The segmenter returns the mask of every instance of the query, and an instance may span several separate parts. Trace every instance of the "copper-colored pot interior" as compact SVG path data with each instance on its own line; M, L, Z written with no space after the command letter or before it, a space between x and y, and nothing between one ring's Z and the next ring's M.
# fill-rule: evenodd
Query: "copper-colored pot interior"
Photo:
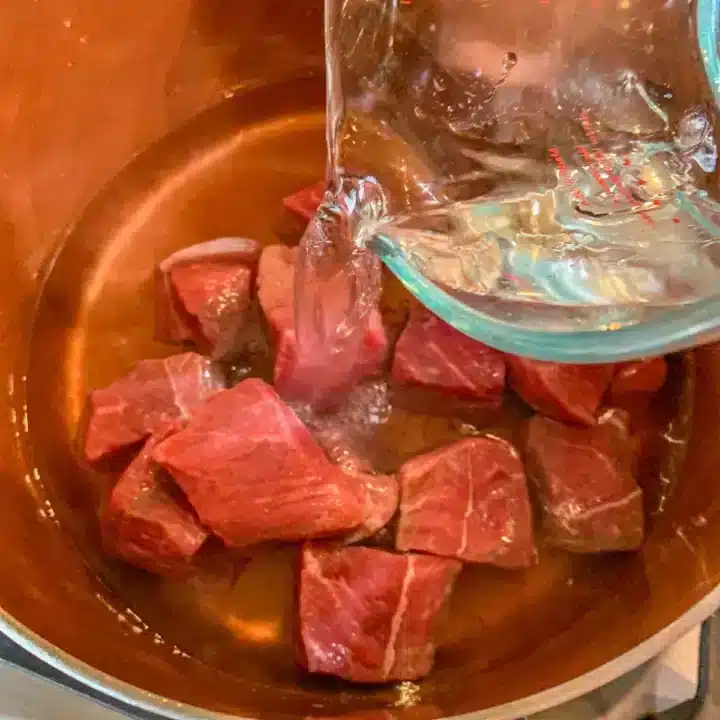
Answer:
M301 228L280 209L283 195L317 179L323 172L322 2L171 0L165 2L60 0L49 4L7 0L0 8L1 46L7 72L0 77L0 217L3 233L0 302L4 348L0 363L7 380L0 436L4 501L0 507L0 605L22 624L76 658L137 687L203 708L245 716L323 716L395 704L397 689L366 690L309 678L296 670L292 648L292 550L275 550L233 588L161 582L105 558L99 548L95 508L109 480L80 467L74 453L74 437L87 390L113 381L139 358L171 352L151 339L150 280L155 262L175 249L220 235L246 235L268 242L297 236ZM664 410L682 414L694 405L691 436L681 477L675 478L664 511L653 519L643 552L608 558L574 558L557 554L526 574L479 568L464 573L454 597L434 673L420 686L420 711L448 716L500 705L569 681L617 657L672 623L711 591L720 579L720 502L716 477L720 464L720 349L711 346L673 364L672 394L664 399ZM36 288L43 281L43 293L35 308ZM659 463L645 471L657 478Z

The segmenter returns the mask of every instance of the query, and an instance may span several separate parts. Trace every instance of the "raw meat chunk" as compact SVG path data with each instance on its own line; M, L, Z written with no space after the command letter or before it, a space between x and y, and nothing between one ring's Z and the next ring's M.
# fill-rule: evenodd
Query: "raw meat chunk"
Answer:
M359 483L363 497L363 520L361 525L344 538L344 542L348 544L359 542L372 536L388 524L397 510L399 499L399 490L396 478L392 475L375 475L368 473L347 473Z
M591 425L595 423L595 414L614 374L614 366L606 364L600 365L583 365L554 363L507 355L507 360L511 386L527 404L548 417L564 422L581 425Z
M140 453L128 467L115 485L101 519L103 545L107 552L149 572L171 576L180 575L188 571L192 560L209 535L200 524L186 500L163 471L157 468L151 457L156 445L181 428L180 423L168 423L147 441Z
M597 422L598 427L605 427L612 431L608 437L610 441L614 441L616 445L616 451L621 455L629 449L628 443L631 435L631 416L626 410L619 408L604 408L598 413Z
M92 391L89 396L89 409L84 441L85 456L88 462L95 462L119 450L145 439L168 420L188 419L192 412L208 398L223 389L223 380L209 360L195 353L185 353L164 358L139 361L128 375L105 388Z
M363 520L363 498L356 482L330 463L309 432L269 385L258 379L247 379L235 387L214 397L198 410L185 429L169 438L157 447L154 453L155 460L169 471L186 494L202 522L232 547L242 547L269 540L296 540L347 532L359 526Z
M434 629L438 616L451 592L454 581L462 565L456 560L414 554L398 555L375 549L358 547L332 548L308 544L303 549L300 582L300 618L301 662L310 672L334 675L352 682L365 683L412 680L425 676L431 669L435 655Z
M354 416L351 410L348 415L343 412L317 416L313 413L299 415L310 428L313 435L330 459L338 465L346 474L357 482L359 490L363 498L363 524L344 539L346 543L354 543L370 537L389 523L398 507L399 491L396 478L391 475L375 475L366 450L362 447L368 438L360 420L355 427L348 422Z
M544 527L550 544L575 552L597 552L638 549L643 542L644 524L642 492L633 475L633 447L622 424L609 419L591 428L573 427L536 415L528 422L527 437L528 470L536 485L542 506Z
M399 491L396 478L391 475L375 475L366 445L372 432L382 420L380 415L373 417L371 407L377 408L379 413L383 411L385 393L381 392L376 396L373 391L381 385L386 389L384 383L371 383L352 392L348 402L340 411L326 414L317 414L304 407L299 414L329 458L341 468L347 475L355 480L363 499L363 524L344 539L346 543L358 542L371 536L388 524L397 510L399 499Z
M279 336L288 329L292 331L294 323L294 304L293 291L295 267L297 252L296 248L283 245L271 245L264 249L260 258L258 270L258 294L261 306L272 331Z
M390 410L387 384L379 380L371 380L360 385L352 391L343 405L333 412L319 413L306 406L300 406L297 410L298 415L310 430L316 440L331 460L358 482L364 497L364 519L362 525L345 538L345 542L354 543L371 536L388 524L398 507L399 493L396 477L374 474L369 449L369 443L378 426L387 420Z
M667 364L665 358L659 357L638 361L621 363L616 366L615 372L610 386L609 397L611 403L617 403L634 396L650 396L659 391L665 383L667 376Z
M622 408L628 416L628 424L635 446L636 464L639 468L642 458L654 460L660 448L657 444L658 437L663 431L663 426L668 419L664 411L653 403L653 399L666 383L668 372L668 366L664 357L658 357L639 361L621 363L616 366L616 372L606 397L606 402L613 407Z
M499 406L505 386L505 362L501 353L466 336L423 308L415 308L396 345L391 375L396 381L435 389L459 396L490 401Z
M619 457L629 457L633 475L637 477L645 460L654 457L653 444L659 431L658 419L648 404L642 404L630 408L620 407L606 408L601 410L598 415L598 425L609 426L615 432L608 438L614 442L614 448Z
M326 352L320 347L316 353L310 348L299 354L295 334L293 287L296 256L296 249L275 244L264 249L260 259L258 275L258 291L260 303L270 326L274 339L276 350L274 373L274 384L283 399L308 403L321 407L341 402L360 380L375 373L380 369L387 351L387 339L379 311L371 311L365 328L359 330L361 337L356 352L335 357L331 363L327 362Z
M326 184L324 180L302 189L288 196L283 200L283 204L286 209L294 213L300 217L308 221L313 217L324 196Z
M156 333L159 339L171 342L192 341L203 350L221 356L231 351L244 326L251 296L253 269L259 255L260 247L257 241L239 238L221 238L186 248L168 257L159 265L156 275Z
M413 459L403 465L399 473L401 492L400 516L397 534L397 547L402 550L416 550L460 559L468 562L492 564L503 567L528 567L536 561L536 552L533 539L532 514L525 475L518 454L509 443L495 437L479 437L459 441L449 446Z

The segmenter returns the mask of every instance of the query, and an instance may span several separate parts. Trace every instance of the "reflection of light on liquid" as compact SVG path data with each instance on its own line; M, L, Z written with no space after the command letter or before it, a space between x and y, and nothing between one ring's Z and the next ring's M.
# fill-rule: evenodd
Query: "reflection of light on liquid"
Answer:
M400 708L411 708L420 703L422 699L419 686L412 682L404 682L396 685L397 698L393 706Z
M273 642L277 641L279 637L279 624L278 620L266 621L259 620L251 621L235 616L230 616L227 620L227 624L233 633L244 640L259 644Z

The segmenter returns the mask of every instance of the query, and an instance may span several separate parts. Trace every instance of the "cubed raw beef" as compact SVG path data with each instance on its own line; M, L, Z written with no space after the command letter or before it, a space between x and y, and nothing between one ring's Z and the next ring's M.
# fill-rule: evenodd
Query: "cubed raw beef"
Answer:
M423 308L415 308L406 327L400 336L396 345L392 369L393 379L399 382L438 390L458 396L488 401L492 404L499 405L505 388L505 362L502 354L468 337Z
M194 342L203 352L212 352L216 356L222 356L233 350L244 327L251 296L254 267L259 256L260 247L257 241L239 238L221 238L186 248L171 255L159 265L156 275L156 336L168 342Z
M294 213L303 219L309 221L314 215L324 196L326 185L325 181L321 181L317 183L302 189L284 198L283 204L286 209Z
M361 525L344 538L344 542L348 544L359 542L372 536L388 524L397 510L399 499L399 490L396 478L392 475L378 475L357 472L347 474L358 482L363 496L363 520Z
M335 356L329 363L324 348L305 348L301 354L298 349L295 335L294 302L293 294L296 250L285 246L276 245L265 248L260 259L258 275L258 291L260 303L272 331L276 350L274 373L274 384L283 399L309 403L320 407L341 402L360 380L377 372L383 363L387 349L387 339L379 311L375 310L370 313L365 327L359 330L359 340L351 352Z
M642 467L648 460L653 461L657 451L654 447L658 435L661 431L663 418L654 413L649 403L628 403L626 407L603 408L598 414L598 424L610 426L615 432L610 439L615 441L614 449L622 457L629 457L633 473L637 477Z
M356 482L363 498L363 521L361 526L351 532L344 540L348 543L358 542L373 535L388 524L397 510L399 499L399 490L395 475L375 475L365 445L369 439L368 434L369 426L364 426L363 421L357 417L357 424L353 425L350 421L355 415L347 404L341 412L319 415L307 410L300 415L328 457Z
M591 425L595 423L595 414L614 374L614 365L583 365L554 363L507 355L507 360L511 387L516 391L525 402L543 415L564 422L581 425Z
M334 675L352 682L367 683L413 680L423 677L432 669L435 652L435 626L462 565L458 560L413 554L398 555L376 549L357 547L334 548L307 544L303 549L300 582L300 662L312 673Z
M146 438L168 420L187 419L195 409L207 399L223 389L223 379L208 359L194 353L185 353L162 359L141 360L128 375L105 388L92 391L89 396L88 418L84 440L85 456L88 462L95 462L109 455Z
M296 257L298 252L296 248L283 245L270 245L264 249L260 257L258 269L258 295L260 303L271 330L277 335L281 335L284 331L292 331L294 324L294 297L293 293Z
M614 376L611 383L609 393L609 402L614 403L619 403L637 396L651 396L662 388L667 378L667 364L665 358L658 357L645 360L621 363L616 366Z
M275 391L263 381L253 378L217 395L197 411L184 430L170 437L156 448L153 458L169 471L186 494L203 523L223 539L229 546L242 547L269 540L295 540L349 532L363 522L363 496L356 482L331 463L294 413L280 399Z
M492 564L503 567L528 567L536 561L536 552L533 539L532 513L523 466L514 448L504 440L487 436L461 440L451 445L415 458L404 464L399 473L401 492L400 516L397 533L397 547L402 550L416 550L460 559L468 562Z
M612 432L608 437L609 441L616 443L616 449L620 456L630 448L628 442L631 435L631 416L626 410L619 408L604 408L599 411L597 418L597 426L604 426Z
M186 500L164 471L157 467L151 458L156 445L181 428L180 423L168 423L147 441L140 453L127 468L116 484L101 517L101 525L103 544L106 551L138 567L158 574L172 576L183 574L189 570L192 560L208 536L208 532L202 527Z
M575 552L598 552L638 549L642 543L644 534L644 521L642 492L633 475L632 445L622 424L604 421L591 428L573 427L536 415L528 422L527 435L528 471L537 488L543 512L543 523L548 543Z
M297 411L300 418L310 430L316 440L331 460L350 476L356 479L364 495L364 519L362 525L345 538L346 543L358 542L373 535L388 524L398 507L399 493L396 477L374 474L369 447L372 437L378 426L387 420L390 410L387 384L380 380L372 380L361 384L350 393L345 403L332 412L319 413L307 406L299 406Z

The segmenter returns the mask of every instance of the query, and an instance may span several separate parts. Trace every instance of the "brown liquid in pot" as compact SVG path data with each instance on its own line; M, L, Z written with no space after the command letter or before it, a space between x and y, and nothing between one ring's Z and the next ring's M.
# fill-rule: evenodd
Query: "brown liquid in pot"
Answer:
M188 582L164 582L106 557L99 545L97 510L111 479L81 467L72 448L87 391L120 377L138 359L177 352L152 340L151 276L156 262L180 247L223 235L251 236L265 243L298 241L303 225L283 211L279 200L285 195L322 175L322 112L296 112L289 119L282 100L267 100L270 108L279 107L270 120L249 120L238 135L238 116L253 112L231 101L195 121L192 126L153 149L105 190L70 237L48 274L34 331L28 377L28 407L33 439L32 453L59 522L69 530L89 566L114 593L130 632L142 633L171 652L181 651L221 670L290 694L304 688L312 693L336 692L346 696L366 695L367 690L324 679L312 678L296 669L293 644L296 548L257 549L236 581L221 552L209 559L206 572ZM447 684L459 667L491 668L554 639L592 608L600 594L642 592L642 554L585 557L540 547L540 564L525 572L466 566L456 587L433 674L422 684L422 694ZM654 512L669 502L687 427L692 377L689 361L673 357L669 381L656 400L654 442L642 463L641 476L652 530ZM395 408L371 447L377 471L391 472L412 455L444 445L468 433L468 424L488 428L482 416L469 411L461 419L422 412L423 397L412 397L414 412ZM393 278L386 281L382 312L394 338L404 321L410 299ZM512 439L528 409L511 396L491 426L493 432ZM379 696L392 702L398 698L394 689L378 689ZM253 369L264 374L270 369L261 364Z

